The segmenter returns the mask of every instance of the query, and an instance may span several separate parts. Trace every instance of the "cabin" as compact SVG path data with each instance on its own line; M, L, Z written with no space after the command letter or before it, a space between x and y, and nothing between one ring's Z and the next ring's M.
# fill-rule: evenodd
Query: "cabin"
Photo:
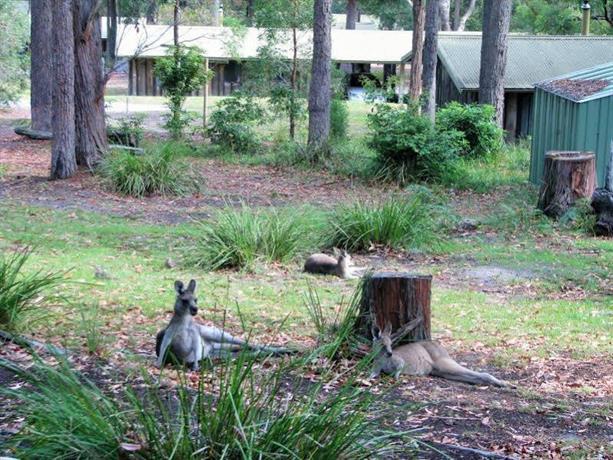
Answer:
M574 72L541 82L536 85L535 99L534 130L532 139L530 179L533 183L539 184L543 175L545 154L551 150L574 151L589 151L595 153L597 181L601 186L605 183L605 176L613 147L613 61L606 64Z
M208 83L208 94L215 96L227 96L240 87L244 76L242 70L244 61L258 59L258 51L266 42L264 29L199 26L179 26L180 43L198 47L202 52L203 58L215 75ZM411 49L412 31L354 30L332 29L332 60L349 74L352 86L360 85L360 76L369 73L378 68L389 74L405 73L400 58ZM136 25L122 25L118 35L118 57L128 60L129 94L155 96L163 93L153 70L156 59L167 55L168 48L173 42L173 31L170 25ZM297 49L299 59L310 59L312 51L312 31L304 30L297 33ZM279 30L277 51L288 59L292 59L293 49L292 30Z
M508 58L504 83L505 97L504 127L510 139L525 137L532 134L533 128L535 83L588 67L613 61L613 37L605 36L541 36L510 34L508 44ZM481 34L440 33L438 44L438 59L436 85L436 105L441 107L452 101L470 103L478 101L481 46ZM410 62L412 55L409 53L402 58L403 63Z

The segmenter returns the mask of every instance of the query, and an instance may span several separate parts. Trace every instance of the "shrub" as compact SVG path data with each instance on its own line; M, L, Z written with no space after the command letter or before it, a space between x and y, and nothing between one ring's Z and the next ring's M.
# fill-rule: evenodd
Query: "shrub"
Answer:
M177 157L173 144L169 143L146 150L141 156L122 149L113 150L104 157L98 169L110 189L119 193L136 197L141 197L154 194L169 195L186 195L201 190L202 177L194 171L188 162L183 159Z
M437 132L432 125L429 119L418 115L413 108L395 108L389 105L379 104L373 113L368 115L368 122L371 132L369 144L378 153L379 171L377 175L379 179L388 180L404 184L413 180L438 180L443 174L446 169L453 167L453 162L466 143L461 134L457 131Z
M333 140L344 140L347 135L349 113L346 101L337 98L333 98L331 103L330 122L330 133Z
M30 321L44 316L43 305L50 300L49 290L60 285L64 277L62 273L54 272L45 273L40 271L30 274L23 273L23 269L31 254L31 250L23 250L10 255L0 256L0 325L5 329L13 331L19 328L26 318Z
M261 119L264 115L264 111L252 96L241 93L236 94L224 99L218 103L209 120L208 133L213 143L220 145L237 153L252 153L258 150L259 146L258 138L253 128L253 124Z
M436 232L440 230L436 207L425 203L429 198L420 193L407 198L399 197L391 197L386 201L378 203L358 202L352 205L341 206L334 211L330 219L332 229L327 239L329 246L343 247L351 251L368 250L374 245L381 245L397 249L409 249L422 247L427 244L436 243L439 239Z
M573 206L567 210L565 214L560 217L560 224L582 233L594 235L597 217L591 205L591 198L583 198L578 200L577 200Z
M226 208L218 212L213 222L202 222L197 246L189 250L188 263L207 269L215 270L225 268L251 269L257 260L284 262L291 260L297 253L317 246L317 234L318 216L312 212L291 209L256 211L244 206L238 209Z
M456 131L462 132L467 143L460 153L466 156L481 157L497 153L502 148L503 142L503 131L495 122L495 108L490 105L482 105L474 104L466 105L453 101L437 112L436 124L439 131L445 132Z
M146 115L144 114L132 114L112 121L107 128L107 133L110 141L117 144L135 147L138 147L142 141L144 136L144 122Z

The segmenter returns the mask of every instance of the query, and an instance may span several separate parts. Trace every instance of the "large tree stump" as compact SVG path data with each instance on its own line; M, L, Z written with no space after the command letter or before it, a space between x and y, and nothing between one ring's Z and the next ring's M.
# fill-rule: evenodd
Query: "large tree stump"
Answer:
M591 197L596 185L595 155L590 152L565 152L554 151L546 153L545 160L543 182L539 195L538 207L548 216L557 218L563 215L578 199Z
M360 308L359 334L372 340L371 327L374 323L382 330L388 323L392 326L392 335L411 322L419 318L422 320L397 343L405 343L431 339L431 285L432 277L428 275L417 275L406 273L381 272L373 275L364 282Z

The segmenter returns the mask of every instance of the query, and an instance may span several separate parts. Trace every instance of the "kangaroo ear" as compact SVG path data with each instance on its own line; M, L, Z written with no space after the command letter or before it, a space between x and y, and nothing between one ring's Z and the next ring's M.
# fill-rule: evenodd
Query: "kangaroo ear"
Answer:
M188 292L194 293L196 288L196 281L192 279L189 283L187 289Z
M335 247L333 249L333 255L336 257L338 257L340 254L339 248Z
M392 327L390 323L386 323L385 327L383 331L384 334L389 336L390 335L392 331Z
M374 339L376 339L380 338L381 332L377 325L373 324L371 326L371 333Z
M184 289L184 285L182 281L178 280L176 280L174 284L175 290L179 295L183 294L185 290Z

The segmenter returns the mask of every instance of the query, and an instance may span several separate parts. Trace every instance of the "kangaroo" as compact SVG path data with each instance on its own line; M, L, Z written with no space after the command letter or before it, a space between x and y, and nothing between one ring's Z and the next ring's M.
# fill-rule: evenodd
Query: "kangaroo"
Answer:
M349 267L351 262L350 255L345 250L341 250L337 258L332 257L326 254L318 253L311 255L306 261L304 267L304 271L310 273L331 275L335 275L341 278L348 278L351 276Z
M175 284L176 298L173 315L168 326L157 333L156 340L156 352L157 360L156 365L161 368L167 361L167 355L171 355L180 363L185 365L191 370L198 370L200 361L210 356L214 351L229 350L235 350L243 348L277 354L290 353L292 351L279 347L269 347L258 345L252 345L217 328L200 325L194 321L194 317L198 313L197 300L195 295L196 281L191 279L186 289L183 282L176 280Z
M491 385L499 387L513 387L508 383L498 379L487 373L475 372L459 364L449 356L448 352L438 343L431 341L421 341L400 346L392 350L393 338L391 334L391 327L388 323L382 333L378 327L373 326L373 345L381 348L380 352L375 361L375 365L371 374L371 378L377 378L381 372L392 374L396 379L402 374L418 376L430 375L456 381L478 385Z

